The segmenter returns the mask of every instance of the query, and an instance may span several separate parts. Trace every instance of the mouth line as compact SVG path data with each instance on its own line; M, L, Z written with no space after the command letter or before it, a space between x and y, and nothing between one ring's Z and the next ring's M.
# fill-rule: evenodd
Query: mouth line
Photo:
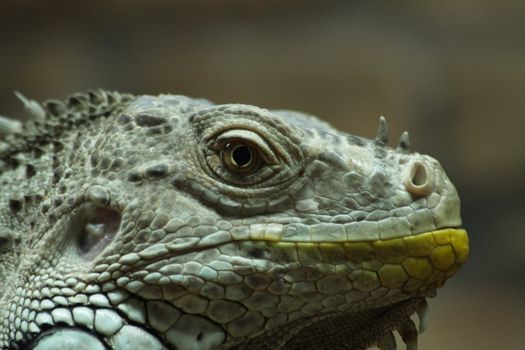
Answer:
M331 241L319 242L298 242L264 241L265 244L273 248L284 252L291 251L296 254L300 263L305 266L312 265L314 266L321 261L331 264L342 264L349 263L363 267L375 261L381 265L378 272L385 286L395 288L400 287L401 282L407 278L420 281L414 284L414 289L420 289L415 287L423 285L440 287L448 278L455 274L468 258L469 250L468 236L465 229L445 228L403 237L371 241L353 241L335 242ZM257 242L252 240L245 242L249 245Z
M189 244L163 243L156 244L140 254L144 263L149 264L175 254L179 256L232 244L247 247L251 245L261 244L285 252L294 250L299 258L303 255L312 257L310 252L327 256L331 260L335 261L359 263L376 259L385 264L399 264L405 262L409 269L421 269L425 264L425 259L436 268L445 272L450 276L466 261L469 253L469 245L467 231L460 228L443 228L394 238L370 240L339 240L330 239L313 241L309 239L291 241L281 239L280 235L276 236L270 225L264 225L270 230L261 233L246 235L239 237L221 232L205 237L197 242L193 242ZM125 265L128 259L137 262L139 255L134 252L123 256L119 261ZM453 273L446 271L455 265Z
M298 223L283 224L275 223L268 223L253 224L249 226L249 234L241 231L242 233L232 232L231 236L234 241L244 240L263 241L286 242L298 243L303 242L326 243L331 242L335 243L354 242L362 242L384 241L397 238L401 238L413 236L417 236L424 233L450 229L461 229L461 227L441 225L427 229L415 230L409 227L402 225L379 230L378 224L374 222L364 222L353 227L356 223L345 224L331 223L321 223L309 225Z
M229 243L238 242L238 243L263 242L275 247L285 249L294 248L298 250L317 249L322 251L329 250L343 249L349 261L377 258L384 263L397 263L406 258L429 257L436 260L444 260L451 259L460 264L464 263L468 256L469 250L468 236L466 230L459 228L442 228L437 230L423 232L395 238L371 240L324 240L318 241L306 240L288 241L269 239L265 237L252 237L248 239L230 241ZM436 248L447 247L451 249L441 249L435 252ZM446 265L446 261L441 261L441 265Z

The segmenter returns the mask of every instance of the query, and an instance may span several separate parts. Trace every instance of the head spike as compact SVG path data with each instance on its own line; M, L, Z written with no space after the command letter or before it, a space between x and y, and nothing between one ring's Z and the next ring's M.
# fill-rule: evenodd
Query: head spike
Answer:
M389 135L389 130L387 122L384 116L379 117L379 125L377 137L376 136L375 142L378 143L385 145L388 143Z
M15 96L22 102L24 107L24 111L34 120L43 120L45 117L46 113L44 108L37 101L26 98L22 93L18 91L14 91Z
M406 131L404 132L403 132L399 140L398 146L397 149L399 151L407 153L410 152L410 144L409 135L407 131Z

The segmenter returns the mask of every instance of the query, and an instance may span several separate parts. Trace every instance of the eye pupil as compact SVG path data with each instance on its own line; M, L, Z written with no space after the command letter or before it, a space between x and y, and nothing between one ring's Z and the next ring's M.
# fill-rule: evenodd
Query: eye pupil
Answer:
M263 163L263 161L260 155L258 148L248 142L244 142L241 140L235 140L230 142L225 143L220 153L220 158L224 169L232 174L241 175L248 175L252 174L260 168Z
M238 166L243 167L248 166L252 161L253 157L252 152L249 147L248 147L244 145L238 145L232 150L231 155L232 161Z

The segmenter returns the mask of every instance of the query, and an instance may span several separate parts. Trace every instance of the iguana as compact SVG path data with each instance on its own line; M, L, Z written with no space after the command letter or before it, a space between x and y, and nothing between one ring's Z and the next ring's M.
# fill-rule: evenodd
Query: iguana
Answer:
M408 350L417 348L418 331L422 332L429 320L426 299L464 264L468 254L468 238L461 226L458 194L436 159L410 151L408 134L404 132L396 149L388 147L388 125L381 117L378 135L372 140L347 134L310 115L286 110L270 110L243 104L216 105L208 101L177 95L141 96L98 90L40 103L18 94L30 118L24 124L1 118L0 167L0 349L93 349L176 349L180 350L231 349L366 349L374 346L384 350L397 349L393 332L398 331ZM410 317L419 314L419 331Z

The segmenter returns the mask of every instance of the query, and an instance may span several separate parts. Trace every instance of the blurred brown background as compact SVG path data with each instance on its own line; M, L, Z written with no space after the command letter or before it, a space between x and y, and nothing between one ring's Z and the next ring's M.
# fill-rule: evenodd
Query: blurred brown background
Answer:
M409 130L414 148L439 159L458 188L463 200L464 223L470 233L472 253L468 263L431 304L431 325L420 341L422 350L460 349L525 349L525 233L523 229L525 202L525 6L524 0L358 1L131 1L90 1L89 5L68 1L3 1L0 10L0 114L22 118L21 108L11 92L16 89L35 99L62 98L74 91L100 87L138 93L155 94L169 92L207 98L218 103L241 102L274 108L291 108L318 115L345 131L369 137L375 136L378 116L384 114L389 118L393 143L404 129Z

